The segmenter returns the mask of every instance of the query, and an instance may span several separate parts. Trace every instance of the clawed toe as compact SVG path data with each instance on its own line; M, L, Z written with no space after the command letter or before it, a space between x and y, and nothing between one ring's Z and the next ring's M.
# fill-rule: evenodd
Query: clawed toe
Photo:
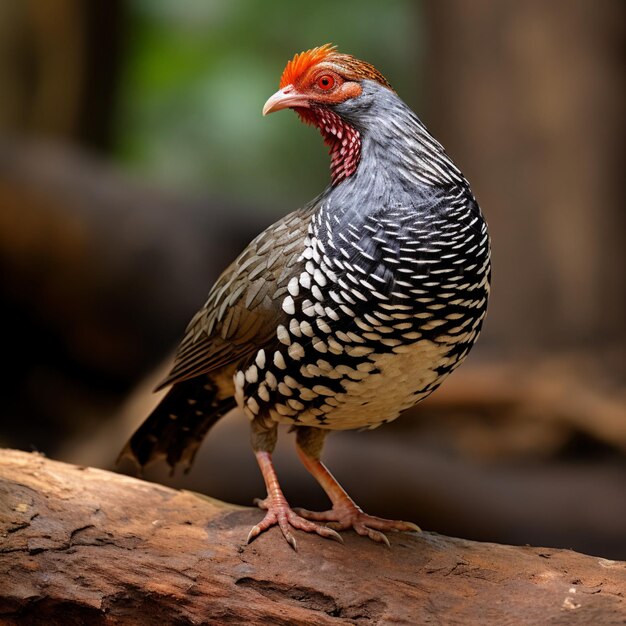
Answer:
M249 543L266 530L275 525L278 525L287 542L291 545L294 550L297 550L297 542L291 530L293 528L307 532L313 532L325 538L328 538L343 543L342 537L334 530L326 526L314 523L300 516L285 503L281 502L272 502L267 499L256 499L254 504L267 511L263 520L253 527L250 531L247 538L247 543Z
M343 509L333 509L321 512L309 511L305 509L296 509L297 513L308 520L327 522L327 528L339 531L352 528L357 534L367 537L376 542L390 546L389 540L383 531L388 532L422 532L418 526L410 522L395 520L389 520L369 515L363 512L358 507Z
M389 547L390 547L390 542L385 534L377 530L370 528L364 524L360 523L355 523L353 526L354 530L361 536L366 536L373 541L378 543L382 543Z
M308 520L316 521L329 522L333 522L337 520L336 514L333 510L323 511L321 512L311 511L300 507L292 509L300 516ZM340 527L339 530L343 530Z

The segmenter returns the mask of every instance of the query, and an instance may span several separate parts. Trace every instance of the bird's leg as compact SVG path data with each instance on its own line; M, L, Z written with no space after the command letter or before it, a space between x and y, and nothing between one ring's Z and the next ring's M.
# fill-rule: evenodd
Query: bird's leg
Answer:
M300 459L305 467L316 479L328 496L332 503L332 509L324 512L314 512L301 509L297 509L298 513L303 517L310 520L329 522L328 526L337 530L352 528L360 535L366 536L375 541L389 545L389 541L382 531L420 531L419 527L410 522L390 520L380 518L366 514L350 497L320 460L321 451L326 433L320 429L302 427L297 429L297 451Z
M262 532L275 525L279 526L287 542L296 550L297 542L291 531L291 527L308 532L314 532L324 537L331 538L342 542L340 535L335 531L325 526L317 524L302 517L291 509L280 487L278 479L271 457L276 441L276 425L272 425L269 429L258 423L253 422L252 433L252 440L255 453L266 486L267 494L266 498L262 500L255 500L256 504L267 512L263 520L252 528L246 541L249 543Z

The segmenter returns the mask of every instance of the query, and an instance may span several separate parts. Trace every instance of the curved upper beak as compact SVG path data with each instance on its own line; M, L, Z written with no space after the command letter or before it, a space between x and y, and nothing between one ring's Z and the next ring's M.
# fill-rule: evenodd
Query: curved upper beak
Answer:
M308 108L310 105L307 97L295 91L294 85L288 85L271 96L266 102L262 111L263 116L282 109L294 107L301 107Z

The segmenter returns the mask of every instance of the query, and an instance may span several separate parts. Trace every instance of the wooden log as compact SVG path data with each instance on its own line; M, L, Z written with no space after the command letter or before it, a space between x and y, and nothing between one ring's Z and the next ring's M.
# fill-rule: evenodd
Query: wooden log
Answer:
M31 453L3 449L0 459L0 624L257 624L334 626L352 624L622 624L626 618L626 564L564 550L512 546L473 542L429 533L392 535L390 549L349 532L344 534L345 546L298 532L299 552L294 552L274 528L247 546L244 542L249 527L260 519L262 511L242 508L105 471L59 463Z

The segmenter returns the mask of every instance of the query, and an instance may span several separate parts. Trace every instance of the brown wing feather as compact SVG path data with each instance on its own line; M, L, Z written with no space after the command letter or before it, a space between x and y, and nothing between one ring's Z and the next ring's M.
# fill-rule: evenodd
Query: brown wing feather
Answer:
M192 318L177 352L172 370L158 388L162 388L217 369L229 364L246 358L262 347L275 340L277 326L285 316L281 308L281 303L290 278L299 272L300 256L303 250L309 222L315 208L314 204L284 217L258 235L231 265L223 272L214 285L203 308Z

